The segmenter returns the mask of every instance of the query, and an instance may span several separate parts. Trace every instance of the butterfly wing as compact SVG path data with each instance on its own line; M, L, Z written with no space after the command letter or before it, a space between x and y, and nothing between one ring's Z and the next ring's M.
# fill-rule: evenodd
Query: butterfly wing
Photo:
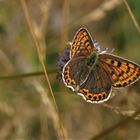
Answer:
M86 78L89 72L89 68L85 66L86 58L84 57L76 57L78 58L74 58L68 61L64 67L63 70L62 77L63 81L67 87L71 88L74 92L75 90L75 88L79 86Z
M99 55L99 60L102 66L108 75L110 75L111 80L112 82L112 86L118 88L125 87L135 82L139 79L140 75L140 67L136 64L135 63L125 59L118 57L114 55L108 54L101 54L103 55Z
M87 102L96 103L103 102L107 100L110 96L111 92L111 82L109 77L105 70L100 66L102 65L97 65L97 63L91 71L85 83L82 84L79 89L78 94L82 96Z
M80 28L82 29L79 29L74 38L72 44L70 54L70 58L82 56L86 56L90 55L93 51L97 51L97 50L94 45L94 43L89 33L85 28Z

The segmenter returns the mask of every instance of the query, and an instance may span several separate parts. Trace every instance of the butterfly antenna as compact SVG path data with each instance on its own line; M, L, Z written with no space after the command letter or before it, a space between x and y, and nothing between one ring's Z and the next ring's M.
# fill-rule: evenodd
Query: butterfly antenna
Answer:
M110 52L111 55L115 50L114 47Z
M99 43L95 40L94 41L94 45L97 50L100 51L100 47Z
M99 54L103 54L107 52L108 48L107 48L103 49L103 50L99 52Z

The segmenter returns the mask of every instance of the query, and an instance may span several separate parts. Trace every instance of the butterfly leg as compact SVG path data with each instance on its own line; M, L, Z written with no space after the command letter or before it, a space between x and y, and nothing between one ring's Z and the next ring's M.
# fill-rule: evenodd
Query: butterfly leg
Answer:
M99 52L99 55L103 54L107 52L108 48L105 48L105 49Z

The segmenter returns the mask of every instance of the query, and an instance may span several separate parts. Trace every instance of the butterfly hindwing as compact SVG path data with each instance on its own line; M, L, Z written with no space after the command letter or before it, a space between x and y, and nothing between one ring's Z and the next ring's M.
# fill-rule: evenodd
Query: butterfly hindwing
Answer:
M111 82L109 77L104 70L100 65L95 65L93 69L91 71L85 83L82 84L79 89L78 94L84 97L84 98L87 102L96 103L102 102L106 100L110 97L111 91Z
M93 42L91 37L89 33L85 28L80 28L82 29L79 29L74 38L72 43L70 57L73 58L73 57L86 56L90 55L93 51L97 51L95 47L94 46L94 42Z
M100 60L102 66L110 76L112 82L112 86L117 88L124 87L125 87L133 83L138 80L138 79L140 76L140 67L136 64L135 63L125 59L118 57L114 55L108 54L103 54L99 56L99 60Z
M68 62L67 63L63 69L63 71L62 78L67 87L71 88L72 90L77 92L78 94L83 96L86 101L93 103L97 103L102 102L108 99L111 93L111 82L109 77L104 70L105 69L102 69L100 65L96 65L91 69L90 68L86 66L86 58L84 57L78 57L80 58L75 58L71 60Z

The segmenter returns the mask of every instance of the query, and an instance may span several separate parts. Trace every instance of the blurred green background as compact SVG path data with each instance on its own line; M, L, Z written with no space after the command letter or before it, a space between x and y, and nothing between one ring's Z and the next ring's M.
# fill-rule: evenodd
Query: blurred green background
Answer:
M139 110L140 106L140 81L124 89L113 89L112 96L108 101L102 104L95 104L87 103L80 97L67 88L56 78L58 72L57 70L52 73L48 73L58 108L58 112L57 112L44 75L35 76L31 76L24 78L19 78L3 80L0 80L0 140L60 140L64 139L60 126L60 124L63 124L66 139L71 140L88 140L93 138L97 135L100 135L99 139L108 140L140 140L140 117L135 118L132 116L134 112ZM29 10L30 19L33 23L34 30L41 48L41 55L43 56L47 70L54 70L58 68L57 64L59 60L59 53L68 46L69 48L68 42L71 42L77 30L81 27L86 27L94 38L99 42L101 49L108 48L110 50L114 48L115 50L114 54L131 60L139 64L140 64L140 35L134 25L123 1L119 0L57 0L30 0L26 2ZM22 2L19 0L0 0L0 76L6 76L43 71L40 63L33 39L24 14ZM138 23L140 23L140 0L129 0L128 2L136 18ZM128 116L131 118L125 124L121 123L120 127L109 131L105 131L126 117ZM58 120L60 116L62 120Z

